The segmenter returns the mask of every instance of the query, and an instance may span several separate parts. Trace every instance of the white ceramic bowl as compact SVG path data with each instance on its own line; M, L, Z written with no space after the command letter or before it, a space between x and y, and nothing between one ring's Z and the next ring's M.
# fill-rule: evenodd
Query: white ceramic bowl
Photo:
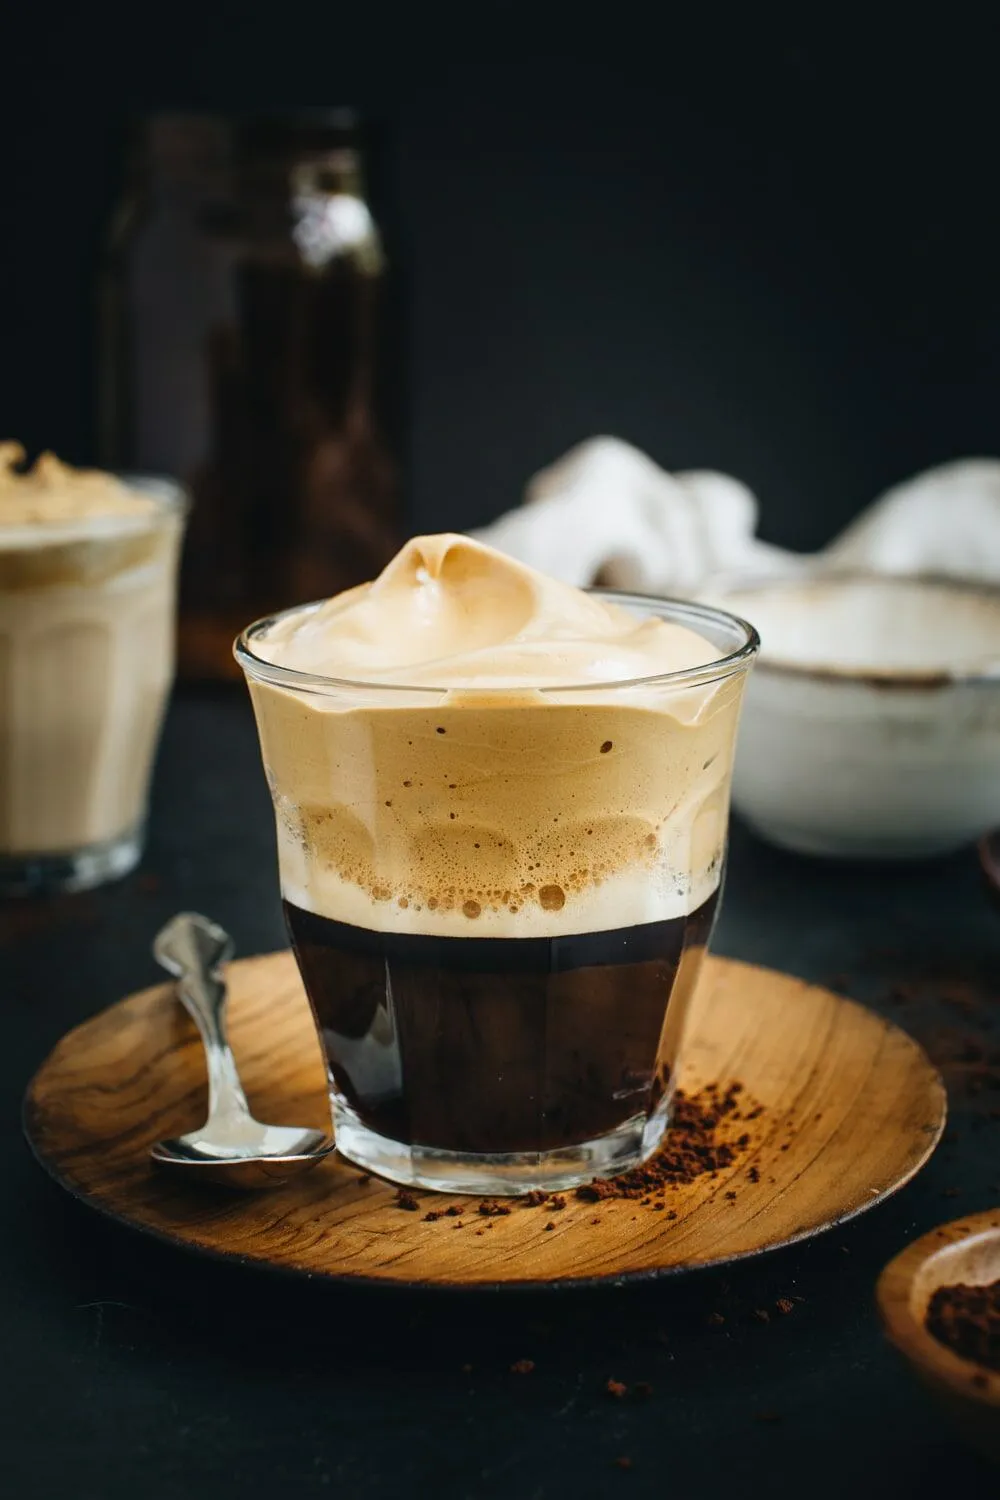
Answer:
M762 651L746 695L733 786L734 807L764 836L779 845L809 854L867 858L919 857L949 851L970 842L1000 823L1000 590L951 580L854 574L765 583L712 592L712 597L755 624L762 638Z

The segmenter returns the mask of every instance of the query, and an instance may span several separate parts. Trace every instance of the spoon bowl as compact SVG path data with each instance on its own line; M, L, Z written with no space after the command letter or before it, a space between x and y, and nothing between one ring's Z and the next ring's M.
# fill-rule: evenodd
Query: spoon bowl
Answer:
M213 1133L209 1138L202 1130L158 1142L150 1149L150 1155L159 1165L184 1170L190 1175L200 1174L205 1179L244 1189L273 1187L289 1181L311 1168L333 1150L333 1140L321 1131L309 1128L262 1125L251 1118L254 1133L245 1140L228 1144Z
M178 979L177 995L197 1025L205 1048L208 1071L209 1097L208 1119L200 1129L154 1144L149 1155L161 1166L244 1190L277 1186L312 1168L335 1148L331 1136L310 1127L269 1125L255 1120L250 1110L224 1026L227 991L221 967L233 957L234 942L222 928L197 913L179 913L156 936L153 952L159 964Z
M957 1284L986 1285L1000 1278L1000 1209L958 1219L933 1231L910 1245L885 1268L877 1285L876 1296L885 1333L924 1384L932 1390L967 1439L984 1454L1000 1463L1000 1374L959 1355L928 1332L924 1322L930 1301L937 1288Z

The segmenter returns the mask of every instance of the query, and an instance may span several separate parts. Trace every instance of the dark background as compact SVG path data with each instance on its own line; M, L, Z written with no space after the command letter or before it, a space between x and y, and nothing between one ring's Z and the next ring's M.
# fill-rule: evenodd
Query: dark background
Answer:
M371 9L366 19L222 4L109 19L98 9L20 11L0 37L0 431L82 462L94 459L92 278L97 247L116 188L118 125L133 107L253 107L352 102L386 120L395 236L410 284L410 515L414 527L472 526L515 502L527 475L588 434L616 432L668 466L715 465L748 481L762 498L764 535L791 546L818 546L882 487L932 462L996 450L1000 305L995 48L949 5L932 32L884 33L812 7L807 36L710 11L696 37L663 9L657 35L619 6L542 44L542 17L488 5L451 27ZM533 1301L317 1295L155 1250L77 1210L45 1180L17 1139L23 1083L66 1028L154 976L149 935L179 905L200 907L225 922L244 954L282 942L270 814L249 711L242 695L182 690L175 699L154 787L151 841L142 873L101 893L2 915L0 982L9 1028L0 1061L5 1390L0 1416L0 1488L20 1500L430 1494L462 1500L576 1495L898 1497L993 1491L994 1478L960 1446L881 1341L871 1300L876 1273L906 1242L938 1222L997 1203L996 1134L976 1127L959 1092L951 1137L913 1187L855 1224L762 1262L661 1287ZM884 1005L896 973L872 957L886 943L921 972L959 968L993 978L982 1026L996 1032L997 927L970 854L904 872L846 871L769 851L737 828L719 951L843 985L866 1002ZM650 1405L611 1403L602 1392L607 1377L654 1383ZM790 1318L763 1326L754 1310L790 1293L806 1298ZM926 1040L946 1014L936 1000L926 1020L891 1012ZM507 1373L522 1356L538 1362L530 1383ZM728 1320L716 1338L705 1323L720 1308Z
M144 17L106 25L98 12L28 14L7 56L0 206L0 256L4 257L0 431L82 462L94 460L93 268L117 183L117 127L131 109L356 103L386 123L391 232L409 284L410 524L419 529L478 525L518 501L525 478L585 436L609 431L637 444L667 467L716 466L745 479L761 497L765 536L793 547L817 547L882 488L933 462L995 451L1000 365L1000 229L996 204L997 135L991 41L949 7L933 32L856 30L815 10L808 34L735 26L716 8L696 35L664 12L656 36L616 10L593 37L579 24L549 45L514 7L483 8L480 44L460 62L447 59L469 36L427 22L418 33L385 9L364 19L217 5L191 26L173 12L169 32Z

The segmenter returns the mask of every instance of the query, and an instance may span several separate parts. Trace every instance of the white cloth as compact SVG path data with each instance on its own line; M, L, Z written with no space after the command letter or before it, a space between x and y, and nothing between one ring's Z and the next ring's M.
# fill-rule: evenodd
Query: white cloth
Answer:
M582 443L528 481L524 504L472 535L551 576L582 587L597 582L624 589L692 596L717 583L847 568L896 573L931 572L1000 584L1000 459L969 459L942 465L890 489L863 512L829 546L816 554L798 554L761 542L756 535L759 507L755 495L736 478L709 470L668 473L635 448L613 437L597 437Z

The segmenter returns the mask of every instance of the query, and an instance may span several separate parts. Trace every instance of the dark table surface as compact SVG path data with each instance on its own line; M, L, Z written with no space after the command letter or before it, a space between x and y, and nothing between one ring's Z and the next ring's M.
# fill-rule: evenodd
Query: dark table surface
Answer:
M8 1146L2 1157L5 1224L0 1240L6 1382L0 1410L0 1493L14 1500L300 1496L595 1497L625 1493L696 1500L735 1495L928 1497L946 1490L996 1494L997 1476L962 1448L880 1336L872 1304L876 1273L905 1243L939 1222L1000 1203L1000 1130L976 1065L981 1047L1000 1044L1000 922L984 891L973 854L907 868L847 868L782 856L736 826L716 950L838 986L892 1014L944 1063L953 1110L947 1139L921 1176L889 1203L813 1242L736 1267L642 1287L550 1294L457 1294L322 1288L201 1261L110 1225L63 1196L34 1163L19 1133L25 1082L63 1031L157 975L148 947L158 925L180 906L208 911L231 930L243 954L283 946L270 811L248 705L238 689L179 693L171 709L155 782L149 846L141 871L102 892L0 908L5 1045L0 1053L0 1098ZM653 1385L646 1400L609 1398L608 1379ZM790 1315L761 1318L785 1294L802 1298ZM536 1362L532 1374L510 1372L521 1358Z

